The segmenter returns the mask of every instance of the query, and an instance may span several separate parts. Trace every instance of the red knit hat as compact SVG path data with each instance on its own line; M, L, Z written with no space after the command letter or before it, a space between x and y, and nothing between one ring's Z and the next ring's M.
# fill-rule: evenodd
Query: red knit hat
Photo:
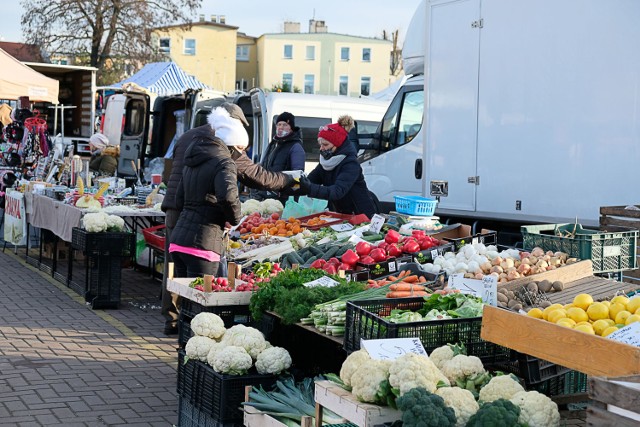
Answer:
M328 141L337 147L340 147L347 138L348 134L346 130L341 125L337 123L326 125L319 129L318 137L322 138Z

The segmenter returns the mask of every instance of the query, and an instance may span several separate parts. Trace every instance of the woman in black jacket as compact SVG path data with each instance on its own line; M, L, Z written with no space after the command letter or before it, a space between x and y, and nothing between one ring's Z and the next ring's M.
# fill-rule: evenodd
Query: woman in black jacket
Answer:
M357 152L354 144L347 142L348 133L354 126L354 120L349 116L341 116L336 123L327 125L320 129L318 136L318 142L320 146L320 156L319 163L309 175L300 179L300 192L314 198L329 200L332 210L346 214L364 214L370 218L376 213L375 206L365 182L361 167L357 159Z

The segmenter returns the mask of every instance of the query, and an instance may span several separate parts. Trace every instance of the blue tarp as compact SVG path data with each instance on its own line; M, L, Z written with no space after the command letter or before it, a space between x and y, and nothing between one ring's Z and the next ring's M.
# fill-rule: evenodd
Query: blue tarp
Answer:
M126 79L113 85L118 88L127 83L134 83L159 96L165 96L182 94L188 89L211 89L193 76L188 75L175 62L158 62L147 64L138 72Z

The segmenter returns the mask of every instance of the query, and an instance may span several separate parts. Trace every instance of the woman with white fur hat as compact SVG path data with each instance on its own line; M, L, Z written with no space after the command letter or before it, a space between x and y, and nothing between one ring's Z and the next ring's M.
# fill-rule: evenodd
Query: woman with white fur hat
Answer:
M109 140L103 133L96 133L90 137L89 144L92 156L89 165L90 170L98 173L102 175L114 175L117 170L119 151L119 147L109 145Z

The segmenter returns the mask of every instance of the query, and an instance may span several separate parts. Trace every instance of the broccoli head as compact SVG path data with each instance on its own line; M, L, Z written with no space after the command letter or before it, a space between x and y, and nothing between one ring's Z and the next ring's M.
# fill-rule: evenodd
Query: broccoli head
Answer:
M453 409L446 406L443 398L435 394L430 393L425 388L419 387L410 390L396 400L397 407L403 412L402 419L404 427L454 427L456 424L456 417Z
M521 425L518 421L520 413L520 408L507 399L498 399L497 400L483 404L476 414L472 415L467 424L467 427L517 427Z

